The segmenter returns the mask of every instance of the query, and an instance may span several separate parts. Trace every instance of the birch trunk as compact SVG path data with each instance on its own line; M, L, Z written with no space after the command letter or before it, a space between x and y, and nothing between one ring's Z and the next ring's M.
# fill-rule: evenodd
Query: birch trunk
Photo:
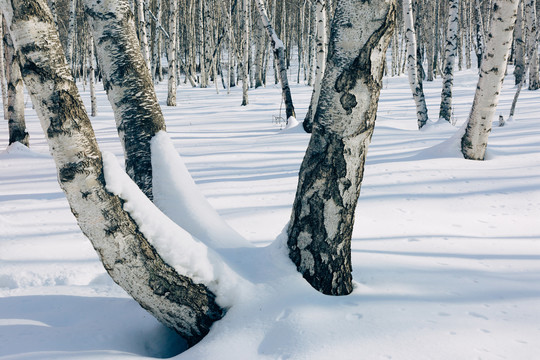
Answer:
M9 137L9 145L15 142L19 142L26 146L29 146L29 135L26 130L24 111L24 88L20 65L20 58L15 48L7 26L4 30L3 44L5 59L7 94L7 114Z
M514 32L514 44L515 48L514 53L514 74L515 84L517 85L521 83L525 73L524 71L525 67L525 46L524 35L523 6L523 2L519 0L519 4L517 12L516 24Z
M248 95L249 81L248 77L249 49L249 2L252 0L243 0L242 14L243 22L243 40L244 40L242 48L243 59L242 64L242 85L243 83L242 92L242 106L247 106L249 103Z
M21 64L26 85L35 107L57 167L59 183L82 230L92 243L110 276L148 311L164 324L174 329L192 345L199 341L208 331L212 323L222 317L224 311L215 303L215 295L204 285L195 283L187 276L180 274L163 260L144 236L128 213L123 208L123 201L106 190L101 155L88 117L67 63L51 14L43 0L0 0L0 6L6 17L16 46L21 51ZM130 47L140 53L137 41Z
M528 59L529 65L529 90L536 90L540 88L540 75L539 70L537 30L536 4L536 0L524 0L524 9L527 19L527 34L528 32L527 41L527 45L528 49L535 49L535 51L529 53L532 57Z
M481 68L481 64L485 50L485 46L486 46L485 42L484 33L485 33L483 24L482 9L480 4L480 0L475 0L475 11L476 33L476 40L477 44L476 51L478 70Z
M127 0L101 0L98 5L98 0L85 0L85 10L89 20L97 46L97 52L103 75L103 84L115 114L116 125L124 150L126 172L147 196L152 200L152 176L150 140L159 131L165 129L165 125L155 93L149 71L144 61L137 39L133 14L131 13Z
M449 0L449 13L445 52L445 65L443 71L443 86L441 96L441 101L439 115L439 120L443 120L451 122L452 110L452 98L453 76L453 69L455 61L457 46L457 35L459 20L459 0Z
M2 95L3 112L4 118L7 122L8 117L7 98L6 70L5 68L4 53L5 55L4 46L4 37L8 30L4 18L2 14L0 14L1 21L0 28L0 84Z
M285 52L285 47L283 43L277 35L268 18L266 8L264 4L264 0L256 0L259 13L264 26L270 39L276 65L279 72L279 80L281 84L282 94L286 109L287 122L288 124L290 118L296 118L293 102L287 76L287 72Z
M136 0L137 2L138 26L139 40L143 57L148 69L151 69L150 60L150 54L148 40L147 27L147 23L145 15L145 0Z
M95 89L95 60L94 43L93 36L90 32L88 36L89 60L88 58L89 68L89 81L91 101L91 116L93 117L97 116L97 103Z
M394 29L395 1L364 2L353 0L342 0L337 5L332 26L329 54L320 97L314 120L312 136L300 170L297 192L288 229L288 239L289 255L299 271L314 288L326 294L344 295L352 292L351 239L355 210L359 194L367 149L373 132L385 61L385 54Z
M167 54L168 58L168 87L167 106L176 106L177 80L176 74L177 70L176 57L177 27L178 7L178 2L175 0L170 0L169 5L169 27L168 50Z
M325 70L328 45L327 47L326 25L327 21L326 16L326 0L316 0L316 10L315 15L316 29L315 40L316 44L315 71L315 77L314 86L310 103L306 117L303 123L303 127L306 132L310 133L312 129L315 112L320 97L321 85Z
M405 37L407 46L407 63L409 83L416 106L417 120L418 128L420 129L425 126L428 120L428 114L427 107L423 90L422 77L418 75L417 52L417 45L415 29L413 22L413 17L412 4L411 0L403 0L403 16Z
M69 68L73 70L73 54L74 40L76 36L75 25L76 27L76 10L77 0L70 0L70 5L69 20L67 36L66 57Z
M465 133L461 141L461 149L465 159L484 160L488 138L492 125L492 121L497 105L505 74L509 51L512 43L513 29L515 24L518 0L493 0L489 33L487 37L486 50L480 71L480 75L471 111L469 116Z

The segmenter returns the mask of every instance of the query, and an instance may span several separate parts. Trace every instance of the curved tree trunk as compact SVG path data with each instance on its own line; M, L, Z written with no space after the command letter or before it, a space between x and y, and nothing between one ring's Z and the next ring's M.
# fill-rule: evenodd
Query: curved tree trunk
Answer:
M466 159L484 160L488 138L492 125L492 119L496 109L506 69L510 47L512 42L513 30L516 18L517 7L519 0L493 0L492 12L486 50L480 71L480 75L471 111L469 116L465 133L461 141L461 151Z
M150 144L151 138L159 131L165 129L165 123L154 91L153 84L150 74L142 55L136 35L134 20L127 0L89 0L84 0L85 7L97 47L97 53L103 74L103 84L114 111L117 128L124 150L126 171L144 193L152 200L152 174Z
M286 108L287 123L291 117L296 118L296 114L294 108L290 89L287 76L287 72L285 51L285 47L283 43L277 35L268 18L266 8L263 0L256 0L259 13L264 26L270 39L273 51L275 64L279 73L279 80L281 84L283 100Z
M350 249L355 210L359 194L367 148L373 132L384 67L386 51L394 29L395 1L361 2L354 0L342 0L337 6L333 21L329 55L309 146L300 169L298 188L288 229L289 256L306 279L314 288L326 294L343 295L352 292L352 285Z
M192 345L199 341L209 330L212 323L223 316L223 310L215 303L215 295L204 285L195 283L164 262L140 231L137 225L123 207L123 201L106 190L101 155L87 114L67 64L51 14L43 0L0 0L1 9L6 15L16 47L20 50L24 80L34 103L58 170L58 179L81 229L91 241L111 277L148 311L164 324L174 329ZM137 42L132 46L138 48Z

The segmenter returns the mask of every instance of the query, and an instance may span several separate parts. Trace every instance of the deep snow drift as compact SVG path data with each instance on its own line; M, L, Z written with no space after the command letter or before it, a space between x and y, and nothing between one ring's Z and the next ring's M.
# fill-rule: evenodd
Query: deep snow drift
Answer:
M209 238L241 276L228 284L227 301L235 305L200 344L178 356L184 345L181 339L155 321L108 278L90 244L80 232L56 180L54 165L29 100L26 109L32 149L14 146L0 153L0 359L135 359L173 356L177 359L500 359L533 359L540 353L540 120L537 112L538 92L522 91L514 122L502 128L493 127L486 162L463 161L451 138L459 128L437 123L422 131L416 130L415 108L406 77L385 78L375 132L369 152L353 237L354 293L344 297L323 296L310 288L287 260L281 239L266 247L279 235L288 220L296 188L297 172L309 138L299 127L285 129L285 124L272 124L272 117L280 114L280 88L272 85L249 92L250 106L241 107L241 88L217 95L214 89L179 88L178 107L165 107L166 84L158 85L158 95L164 110L169 135L202 193L232 229L222 222L216 231L197 236ZM102 150L110 152L122 163L112 112L103 92L99 91L99 116L92 120ZM463 71L456 74L454 100L456 126L462 125L470 108L477 77L475 71ZM291 89L300 120L305 114L312 88L297 84ZM424 84L431 118L437 118L441 81ZM505 84L497 113L507 116L514 90L510 75ZM243 237L256 246L233 250L220 245L220 233L241 246ZM200 266L201 279L216 279L209 264ZM7 125L0 124L0 150L7 147ZM175 212L174 205L164 199L161 210ZM198 209L192 215L194 219L212 211ZM89 103L87 91L82 96Z

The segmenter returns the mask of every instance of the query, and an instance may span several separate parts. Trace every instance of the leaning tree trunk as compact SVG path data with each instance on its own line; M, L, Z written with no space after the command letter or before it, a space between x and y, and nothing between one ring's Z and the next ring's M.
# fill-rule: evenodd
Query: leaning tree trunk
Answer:
M279 74L279 79L282 89L282 94L286 109L287 123L290 118L296 118L293 102L287 76L287 72L285 51L285 47L283 43L279 38L276 33L269 20L264 2L264 0L256 0L259 13L264 26L270 39L274 55L275 63L277 63Z
M303 123L303 127L306 132L310 133L312 129L313 120L320 95L321 85L325 70L327 53L327 46L326 25L327 21L326 16L326 0L317 0L315 13L316 31L315 38L316 46L315 53L316 51L315 62L315 81L313 86L313 90L309 108Z
M452 98L453 76L453 70L457 47L457 33L459 21L459 0L449 0L449 12L448 25L445 50L445 66L443 70L443 86L441 94L441 99L439 115L439 120L443 120L451 122L452 110Z
M536 0L525 0L524 7L527 20L528 39L527 44L528 49L536 49L532 52L528 51L531 56L528 60L529 66L529 90L536 90L540 88L540 75L539 70L538 47L537 27L536 6Z
M199 341L209 330L212 323L223 316L223 310L215 303L215 295L204 285L195 283L187 276L180 274L163 260L141 232L136 223L123 208L123 201L106 190L101 155L87 114L67 64L51 14L43 0L0 0L0 6L9 24L14 42L21 55L22 73L57 166L59 183L82 230L91 241L110 276L137 301L160 321L178 332L192 345ZM137 41L131 46L140 53ZM88 6L87 12L91 13L95 7ZM108 11L107 18L115 13Z
M494 0L492 7L490 29L486 46L486 52L482 61L479 80L476 89L475 96L467 124L466 131L461 141L461 149L465 159L484 160L488 138L492 125L492 119L496 109L505 74L509 51L512 42L513 30L516 18L518 0Z
M407 47L407 63L409 83L416 106L418 128L420 129L427 124L428 118L428 112L423 89L422 77L418 76L417 51L417 46L416 35L413 21L412 0L403 0L403 16L405 36Z
M6 78L7 90L7 115L9 135L9 144L19 142L26 146L29 146L29 135L26 130L24 110L24 91L23 80L21 75L19 54L15 50L7 25L4 29L3 43L5 59Z
M153 84L150 74L142 55L137 38L133 15L130 10L128 0L100 0L84 0L86 12L92 28L95 41L97 45L97 53L103 76L103 83L114 111L117 128L124 149L126 172L147 196L152 200L152 173L150 143L151 138L159 131L166 129L159 104L154 91ZM142 92L141 89L150 89Z
M343 0L337 5L332 26L329 55L309 146L300 169L298 188L288 229L289 256L302 274L313 287L326 294L343 295L352 292L351 241L355 210L360 190L367 149L373 132L385 61L385 54L394 29L395 1L364 2L353 0Z

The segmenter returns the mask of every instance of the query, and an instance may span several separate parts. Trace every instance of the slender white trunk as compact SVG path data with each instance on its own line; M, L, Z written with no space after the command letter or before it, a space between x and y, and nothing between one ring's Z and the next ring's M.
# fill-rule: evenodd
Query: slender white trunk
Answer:
M519 0L519 4L517 12L516 24L514 32L514 43L515 47L514 54L514 72L515 84L517 85L521 83L524 76L525 62L525 55L526 51L525 49L524 32L523 9L523 2Z
M76 34L75 28L76 24L76 12L77 0L70 0L69 24L68 27L67 38L66 57L68 65L72 70L74 66L73 61L73 51L74 41Z
M320 95L321 85L325 70L326 64L327 50L328 46L326 32L327 21L326 14L327 12L326 7L327 5L326 0L316 0L316 10L315 15L316 29L315 40L316 44L315 69L314 86L310 103L306 117L304 120L303 126L306 132L311 132L312 125Z
M88 39L89 57L88 61L89 65L89 76L91 103L91 116L93 117L97 116L97 104L95 88L95 64L94 41L93 36L90 31L88 35Z
M242 70L242 85L243 83L242 92L242 106L245 106L249 104L248 93L249 84L248 75L249 50L250 44L249 34L250 36L249 27L249 4L251 0L243 0L243 8L242 12L243 20L243 32L244 34Z
M413 22L412 0L403 0L403 11L404 29L407 48L407 63L409 83L416 106L418 128L420 129L428 122L428 112L423 89L422 79L418 76L417 59L417 44L415 30Z
M176 72L177 72L176 67L177 67L176 60L177 25L178 9L178 0L170 0L169 5L169 24L168 53L168 87L167 106L176 106L177 81Z
M268 18L264 0L256 0L259 13L264 26L270 39L274 54L275 64L276 62L279 73L279 79L282 89L282 94L286 109L287 123L291 117L292 118L296 119L296 116L292 99L290 88L288 83L286 62L284 45L277 35Z
M484 160L489 135L491 131L493 118L497 105L504 78L510 48L512 43L513 29L515 24L518 0L493 0L490 25L486 47L486 52L482 61L479 78L471 111L469 115L466 130L461 142L461 149L465 159Z
M0 14L1 19L0 30L0 85L2 94L2 98L4 119L7 121L8 117L7 98L6 72L4 58L4 35L8 32L3 15Z
M137 0L138 29L140 45L144 60L149 70L151 68L150 63L150 53L148 41L147 27L147 23L145 15L145 0Z
M459 0L449 0L449 13L445 52L445 65L443 71L443 86L441 94L441 101L439 115L439 120L443 120L451 122L452 110L452 98L453 76L453 70L457 49L457 35L459 20Z
M527 21L527 34L528 32L527 41L527 45L528 49L535 49L535 51L529 53L532 57L528 58L529 66L529 90L536 90L540 88L540 75L539 70L538 49L538 45L536 7L536 0L525 0L525 5L524 10L526 15Z

